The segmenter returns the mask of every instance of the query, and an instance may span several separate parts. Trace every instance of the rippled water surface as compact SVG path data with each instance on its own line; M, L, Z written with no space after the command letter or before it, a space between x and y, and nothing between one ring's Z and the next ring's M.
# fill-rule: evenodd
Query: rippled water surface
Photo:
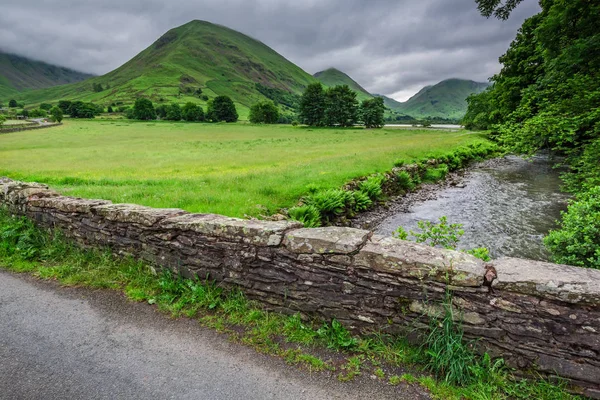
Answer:
M442 216L447 216L449 222L463 224L465 233L461 240L460 248L465 249L484 246L489 248L493 258L504 256L517 257L541 260L548 260L548 255L542 243L543 235L555 227L561 211L566 209L568 196L559 191L560 184L559 173L552 169L551 161L542 156L527 160L512 156L474 167L464 181L465 187L449 187L441 192L437 199L425 201L412 206L409 213L400 213L392 216L383 221L376 230L379 234L390 235L399 225L408 230L416 230L418 220L436 221Z

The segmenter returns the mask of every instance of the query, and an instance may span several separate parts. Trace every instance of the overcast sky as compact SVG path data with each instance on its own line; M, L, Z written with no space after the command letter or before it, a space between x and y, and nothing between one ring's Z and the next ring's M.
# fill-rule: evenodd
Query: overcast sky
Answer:
M475 0L156 0L21 0L12 2L4 1L0 9L0 49L9 52L95 74L104 74L120 66L148 46L169 29L197 19L218 23L242 32L262 41L311 74L330 67L335 67L347 73L372 93L384 94L403 101L423 87L453 77L483 81L501 69L497 58L504 53L524 19L538 12L537 0L524 0L508 21L488 20L477 12Z

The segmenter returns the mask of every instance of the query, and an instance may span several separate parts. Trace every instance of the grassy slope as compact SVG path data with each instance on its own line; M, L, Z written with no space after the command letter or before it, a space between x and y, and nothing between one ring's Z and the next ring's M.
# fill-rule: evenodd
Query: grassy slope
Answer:
M454 147L483 140L482 136L460 132L424 131L395 129L369 130L309 129L299 127L177 123L112 121L105 120L83 121L66 120L64 126L0 136L0 175L30 181L45 182L66 194L90 198L104 198L119 202L137 203L157 207L178 207L194 212L213 212L231 216L258 215L265 212L260 205L275 213L280 208L295 205L300 197L307 193L310 184L321 188L337 188L353 178L390 170L395 160L420 158L431 152L450 150Z
M199 88L210 98L220 95L228 95L235 101L243 116L247 114L247 109L257 101L265 98L254 88L256 83L301 95L306 85L316 81L313 77L261 42L228 28L201 21L193 21L168 32L147 48L121 67L103 76L93 78L81 83L26 93L22 97L29 103L65 99L91 101L106 105L115 102L132 103L137 96L147 96L157 103L161 98L168 102L180 102L193 101L206 106L197 96L180 95L180 86ZM110 85L110 89L96 94L91 89L92 83L100 83L104 86Z
M90 78L92 75L83 73L66 68L57 66L11 54L0 52L0 98L13 95L22 90L47 88L54 86L77 82Z
M433 86L425 87L407 101L391 108L400 112L419 118L430 116L457 119L462 118L466 112L467 107L466 98L473 93L478 93L484 90L488 85L487 83L480 83L468 80L454 79L447 79Z
M341 71L334 68L331 68L317 73L313 76L326 86L331 87L339 85L347 85L353 90L357 93L357 99L360 101L373 98L373 95L372 95L349 76Z

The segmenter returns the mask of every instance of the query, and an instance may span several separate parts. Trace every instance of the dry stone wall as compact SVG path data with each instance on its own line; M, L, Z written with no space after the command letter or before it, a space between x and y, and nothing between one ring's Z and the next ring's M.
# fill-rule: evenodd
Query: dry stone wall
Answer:
M178 271L186 275L214 280L224 287L241 287L248 297L260 301L268 309L326 319L336 318L352 329L363 331L381 330L407 333L426 326L428 316L441 314L440 303L448 286L454 291L453 305L461 316L468 336L479 339L479 344L494 356L503 356L510 365L526 373L535 372L563 377L588 396L600 398L600 271L526 260L505 258L486 263L466 254L375 235L368 231L337 227L306 229L294 222L245 220L210 214L192 214L176 209L156 209L142 206L64 197L40 184L18 182L3 177L0 181L0 203L16 214L28 216L44 227L58 228L84 246L109 246L116 252L135 256L156 266Z

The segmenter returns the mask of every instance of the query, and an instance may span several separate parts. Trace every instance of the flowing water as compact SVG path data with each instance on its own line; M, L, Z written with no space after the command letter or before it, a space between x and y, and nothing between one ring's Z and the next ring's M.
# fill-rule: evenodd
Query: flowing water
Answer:
M417 221L422 220L437 222L441 216L447 216L449 223L462 223L465 233L460 242L459 248L464 249L479 247L488 247L493 259L504 256L543 260L548 260L548 254L542 242L543 236L556 226L562 210L566 210L568 195L560 192L559 172L553 169L551 160L544 156L537 156L530 160L512 156L480 163L468 172L463 183L456 187L444 188L434 200L427 200L413 205L407 213L398 213L387 218L377 227L376 232L380 234L389 235L399 226L403 226L406 230L417 230Z

